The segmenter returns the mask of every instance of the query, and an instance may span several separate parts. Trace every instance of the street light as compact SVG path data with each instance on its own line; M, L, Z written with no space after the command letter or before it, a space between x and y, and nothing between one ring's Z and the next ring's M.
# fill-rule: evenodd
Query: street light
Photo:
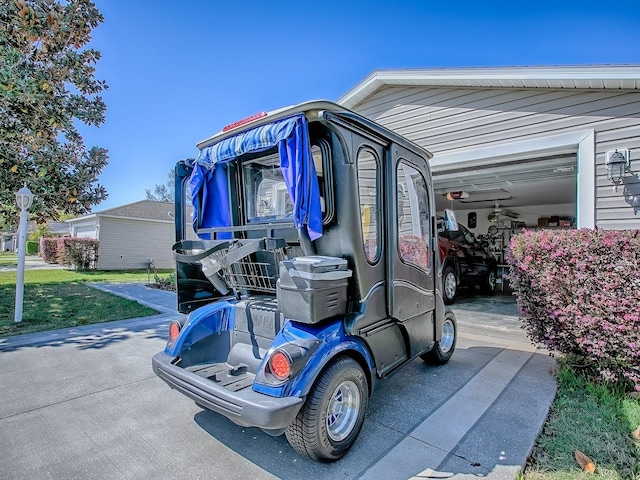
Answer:
M23 187L16 193L16 202L21 211L20 214L20 220L18 234L18 258L17 269L16 290L15 313L15 323L22 322L23 304L24 280L25 257L28 213L27 212L33 201L34 195L27 187L25 182Z

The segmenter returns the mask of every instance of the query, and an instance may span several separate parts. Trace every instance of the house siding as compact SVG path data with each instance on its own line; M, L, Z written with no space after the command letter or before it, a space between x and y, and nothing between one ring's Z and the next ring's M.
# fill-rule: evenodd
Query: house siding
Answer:
M163 269L173 268L175 264L171 254L174 235L174 227L172 222L166 222L120 218L113 218L103 217L101 220L99 240L100 242L99 251L98 270L142 269L147 267L149 259L153 259L155 267Z
M637 174L627 174L624 184L614 191L611 182L607 180L604 162L607 150L618 148L629 148L632 173L640 170L640 92L624 90L583 90L468 88L438 88L403 86L385 86L352 109L403 135L437 155L454 151L505 144L509 142L533 140L570 132L593 130L595 140L595 225L602 228L640 228L640 207L632 205L640 199L640 181Z

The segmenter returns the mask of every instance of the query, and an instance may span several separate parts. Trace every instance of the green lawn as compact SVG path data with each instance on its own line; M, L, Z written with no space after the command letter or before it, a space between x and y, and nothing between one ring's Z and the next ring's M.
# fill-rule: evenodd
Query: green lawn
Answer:
M558 376L558 393L543 431L537 440L530 462L522 478L526 480L572 480L595 479L617 480L640 479L640 441L630 435L640 424L640 401L637 395L626 393L621 389L590 381L577 374L569 366L563 366ZM574 453L576 449L584 453L593 460L597 470L592 475L581 470L575 459Z
M4 252L0 253L0 266L16 266L17 264L17 257L14 253L8 252Z
M23 312L23 320L19 323L14 322L15 302L16 272L0 272L0 337L5 336L43 331L109 321L153 315L158 312L139 303L93 289L84 282L148 282L147 271L103 272L96 271L80 272L64 270L26 270L25 277Z

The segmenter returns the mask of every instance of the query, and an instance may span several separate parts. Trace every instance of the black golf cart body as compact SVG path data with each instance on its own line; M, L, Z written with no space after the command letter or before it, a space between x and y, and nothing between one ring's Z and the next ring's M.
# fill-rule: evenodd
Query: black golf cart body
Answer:
M153 369L160 378L201 406L224 415L238 425L258 427L273 435L285 434L294 448L316 460L334 460L344 455L360 432L369 396L379 381L418 356L436 363L446 363L456 346L455 316L445 308L442 297L434 197L429 166L430 153L380 125L329 101L314 101L268 113L262 113L232 125L197 146L201 152L196 160L179 162L176 167L176 270L179 311L188 314L186 321L172 323L166 349L153 357ZM194 208L193 226L201 239L187 241L187 183Z

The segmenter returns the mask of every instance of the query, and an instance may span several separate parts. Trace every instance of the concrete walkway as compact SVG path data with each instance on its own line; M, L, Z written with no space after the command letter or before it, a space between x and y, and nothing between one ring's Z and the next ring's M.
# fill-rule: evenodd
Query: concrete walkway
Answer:
M0 406L0 453L6 478L24 478L35 471L51 473L38 478L76 478L80 471L85 478L183 478L187 471L192 478L272 478L417 479L434 478L510 480L522 469L543 426L556 391L555 362L544 352L536 351L522 334L513 299L502 297L460 297L452 307L458 319L459 339L455 355L445 367L430 367L416 359L381 385L371 398L364 428L352 449L341 461L326 465L308 461L294 452L282 437L271 437L255 429L239 428L215 413L201 410L181 394L173 391L149 372L150 356L163 347L167 321L177 317L175 294L138 284L99 284L94 287L134 300L163 312L159 315L58 331L0 339L0 355L7 368L0 372L0 387L9 400ZM21 445L48 444L33 459ZM66 439L61 451L54 440L46 440L49 435ZM87 438L91 446L91 463L86 459ZM70 391L58 389L71 378ZM127 367L114 369L109 362L119 365L125 363ZM38 384L24 381L36 375ZM153 454L160 451L173 452L169 456ZM27 404L16 402L23 396Z
M51 264L43 261L41 257L37 256L25 256L25 270L57 269L65 269L62 265L55 264ZM16 271L18 266L12 265L0 265L0 271Z

